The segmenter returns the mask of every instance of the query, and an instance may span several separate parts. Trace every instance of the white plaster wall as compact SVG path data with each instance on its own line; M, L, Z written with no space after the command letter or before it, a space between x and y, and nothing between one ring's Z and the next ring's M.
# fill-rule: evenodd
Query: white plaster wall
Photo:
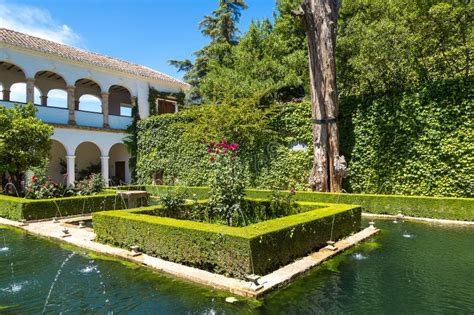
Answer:
M120 85L125 87L131 92L132 96L137 96L140 117L145 118L149 116L148 95L149 86L152 86L161 91L177 92L180 91L180 86L169 82L156 80L155 81L121 72L97 67L93 65L66 60L59 57L10 46L4 44L0 44L0 61L5 61L16 65L23 70L27 78L34 78L36 73L40 71L52 71L62 76L65 80L68 86L73 86L78 79L89 79L97 82L100 87L102 92L108 92L111 85Z
M75 151L77 147L83 142L91 142L97 145L101 152L101 155L107 156L112 146L117 143L123 143L123 140L126 135L125 133L121 133L102 131L80 129L68 128L57 128L57 126L54 130L54 134L51 138L60 142L65 146L68 155L75 155Z
M69 128L58 128L56 127L51 138L61 143L65 148L67 155L76 156L76 169L79 171L89 166L90 162L96 163L100 163L100 156L109 156L109 170L112 163L110 159L110 151L114 154L112 158L126 161L126 181L130 183L131 175L128 165L129 155L126 150L117 149L111 150L114 145L119 144L123 144L123 140L126 135L125 133L119 133L102 131L88 130ZM108 175L112 176L112 173Z

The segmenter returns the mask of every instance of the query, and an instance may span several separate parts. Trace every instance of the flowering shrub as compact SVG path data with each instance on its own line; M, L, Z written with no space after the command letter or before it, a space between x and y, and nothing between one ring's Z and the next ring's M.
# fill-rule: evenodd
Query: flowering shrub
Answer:
M239 147L237 143L228 143L225 139L219 143L210 143L208 148L209 158L212 166L212 170L209 175L209 204L210 215L216 217L224 218L228 225L232 225L232 218L241 214L241 204L244 194L244 181L242 168L237 154Z
M92 173L92 174L80 181L76 183L75 187L76 195L82 195L80 196L89 195L102 191L104 188L104 181L100 173Z
M33 175L27 185L25 189L25 198L30 199L41 199L54 198L66 196L71 196L75 195L74 189L65 185L58 183L53 182L51 177Z
M51 177L33 175L29 181L25 189L25 198L30 199L43 199L64 197L80 195L81 196L90 195L102 191L104 187L103 179L100 174L92 174L91 176L76 183L75 187L69 186L59 183L54 182Z

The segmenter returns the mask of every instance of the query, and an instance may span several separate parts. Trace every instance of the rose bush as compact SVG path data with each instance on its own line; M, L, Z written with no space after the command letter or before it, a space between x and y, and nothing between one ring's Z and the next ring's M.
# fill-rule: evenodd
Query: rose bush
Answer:
M33 175L24 190L24 197L28 199L43 199L76 196L80 196L91 195L100 192L104 189L104 183L100 174L91 174L90 176L76 183L74 187L59 183L54 182L51 177L40 175ZM63 175L67 177L67 174Z
M245 187L244 182L244 176L241 164L237 153L239 148L238 144L234 143L228 143L225 139L218 143L211 142L208 147L209 159L212 167L209 176L209 210L211 216L224 218L228 225L232 225L232 220L233 216L239 215Z

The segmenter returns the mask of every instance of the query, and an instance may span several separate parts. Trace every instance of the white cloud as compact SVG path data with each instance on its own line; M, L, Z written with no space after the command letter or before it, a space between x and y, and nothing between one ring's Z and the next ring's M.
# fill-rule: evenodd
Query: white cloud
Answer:
M1 0L0 1L0 27L14 30L32 35L57 42L76 46L80 44L80 36L73 31L68 25L58 23L51 15L48 10L32 6L12 4L8 4Z

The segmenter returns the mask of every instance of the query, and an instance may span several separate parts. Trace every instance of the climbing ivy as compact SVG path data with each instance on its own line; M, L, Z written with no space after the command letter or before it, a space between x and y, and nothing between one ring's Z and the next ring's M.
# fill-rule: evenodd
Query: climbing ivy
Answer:
M236 115L232 119L236 128L240 128L241 132L237 135L242 142L239 157L243 165L245 182L248 187L269 187L283 189L294 187L306 188L306 180L311 158L310 150L304 151L292 151L288 149L295 142L305 142L312 137L307 131L310 115L308 102L275 106L267 116L268 124L274 131L271 136L267 131L253 128L246 113L239 113L239 111L223 110L228 114ZM153 116L139 122L137 131L138 139L137 182L141 184L148 184L152 182L154 173L163 171L163 183L199 186L208 184L208 174L210 170L209 158L207 154L206 144L197 137L189 137L186 125L195 124L197 119L211 119L206 116L202 118L202 107L192 107L174 114L168 114ZM248 121L239 123L239 114ZM219 135L226 130L220 126ZM234 129L229 123L230 134ZM216 115L222 115L220 111L216 109ZM230 135L228 140L236 141ZM242 134L247 133L251 138Z
M473 195L474 172L474 126L473 77L441 82L420 87L414 92L377 96L344 97L340 100L341 114L340 118L341 150L348 160L350 173L344 182L344 187L348 192L442 196L458 196L469 197ZM288 189L294 187L300 190L307 189L307 181L312 160L311 112L309 101L296 103L278 104L271 106L272 115L265 116L275 135L266 142L258 141L251 145L243 146L239 154L244 167L247 187ZM186 124L195 123L196 116L192 108L175 114L168 114L151 117L138 123L138 149L140 153L137 165L137 178L139 183L151 184L153 172L164 170L164 184L208 185L209 162L204 143L183 136ZM307 144L307 150L289 150L296 143Z
M439 82L421 87L417 91L377 97L348 98L341 100L341 109L343 116L341 127L342 152L349 158L349 175L344 184L348 191L364 193L372 193L472 197L474 180L474 125L473 78Z

